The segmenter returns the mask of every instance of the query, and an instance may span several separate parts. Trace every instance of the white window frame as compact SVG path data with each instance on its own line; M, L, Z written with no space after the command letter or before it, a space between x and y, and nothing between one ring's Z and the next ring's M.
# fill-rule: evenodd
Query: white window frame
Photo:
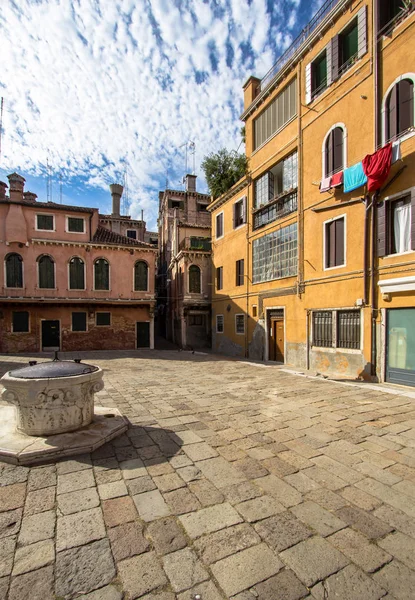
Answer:
M344 123L338 122L331 127L327 132L323 140L322 147L322 179L328 176L325 171L326 159L327 152L326 149L326 143L329 136L331 132L335 129L339 127L343 130L343 166L342 170L345 170L347 167L347 129Z
M138 230L136 229L126 229L126 237L129 237L129 239L132 239L137 241L138 239ZM135 238L131 238L128 236L128 232L135 232L136 236Z
M111 327L112 323L112 315L110 311L96 311L95 314L95 326L98 327ZM110 316L110 323L107 325L98 325L97 322L97 315L99 314L109 314Z
M88 331L88 311L82 310L72 310L71 313L71 332L78 333L87 333ZM84 330L73 330L73 323L72 314L74 313L85 313L86 315L86 329Z
M81 234L85 234L86 232L86 228L85 219L86 218L77 216L69 215L65 215L65 232L67 233L76 234L80 235ZM72 219L77 219L82 220L83 224L83 231L81 232L73 231L69 230L69 221L70 217Z
M85 291L86 289L86 265L85 261L81 256L75 255L68 260L67 266L68 286L68 291ZM71 288L70 285L70 263L72 259L77 258L81 260L83 264L84 268L84 287L82 288ZM81 312L83 311L79 311L77 312Z
M410 73L405 73L397 77L390 85L387 89L382 100L381 113L381 127L382 145L386 144L386 102L388 97L394 86L402 80L407 79L412 80L414 87L415 92L415 72L408 72ZM415 135L415 98L414 101L414 116L413 114L414 122L414 131L410 131L401 136L397 136L397 140L403 141L412 137Z
M247 222L247 197L245 194L244 196L240 198L236 201L233 204L233 230L237 230L245 226ZM237 204L240 204L238 203L242 203L242 207L243 223L235 227L235 209Z
M32 333L31 332L31 312L28 310L12 310L11 313L11 322L10 320L11 328L11 333L15 334L15 335ZM28 312L29 315L28 320L28 330L23 332L22 331L18 332L15 332L13 326L13 313L15 313L16 312Z
M330 271L336 269L343 268L347 266L347 216L344 212L344 214L334 217L323 222L323 271ZM340 219L344 219L344 262L342 265L338 265L331 267L326 267L326 225L332 222Z
M224 332L224 328L225 322L224 315L222 314L217 314L216 317L216 333L219 334L223 334ZM222 317L223 330L221 331L218 330L218 318L221 317Z
M384 198L384 202L389 204L386 209L387 211L387 219L391 218L390 217L390 202L400 199L408 195L412 197L415 192L415 186L414 186L397 193L391 195ZM389 253L382 257L383 259L391 257L406 255L410 254L415 252L415 249L411 249L405 252L397 253ZM410 203L411 211L411 226L412 224L412 206Z
M238 313L236 314L235 315L235 334L238 335L245 335L246 331L246 321L245 314L243 313ZM241 317L242 315L243 319L244 328L243 332L238 332L237 329L237 317Z
M222 211L215 215L215 239L218 240L223 238L224 236L224 211ZM222 235L218 236L217 235L217 221L218 217L221 217L222 221Z
M55 214L51 213L42 212L40 213L36 213L35 216L35 230L38 231L52 232L56 232L56 223ZM53 229L42 229L38 228L38 216L51 216L53 220Z

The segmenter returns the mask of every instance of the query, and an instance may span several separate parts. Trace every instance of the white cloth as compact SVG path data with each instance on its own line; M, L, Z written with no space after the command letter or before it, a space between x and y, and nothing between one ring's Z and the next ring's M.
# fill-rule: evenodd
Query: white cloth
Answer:
M392 164L396 162L401 159L401 140L399 139L392 143L392 161L391 159Z
M394 233L396 254L408 251L411 249L411 206L409 203L396 207L394 211Z

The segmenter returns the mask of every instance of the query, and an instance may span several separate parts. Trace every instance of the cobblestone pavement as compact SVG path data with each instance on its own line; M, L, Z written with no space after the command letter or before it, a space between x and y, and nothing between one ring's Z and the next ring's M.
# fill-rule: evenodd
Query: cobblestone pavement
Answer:
M415 598L415 395L404 388L388 394L380 388L349 385L304 377L273 367L188 353L155 351L126 353L89 353L86 358L105 369L105 389L96 396L99 404L118 407L132 422L127 433L91 454L45 466L29 468L0 464L0 600L39 600L83 598L90 600L115 600L139 598L150 600L191 600L199 595L202 600L298 600L304 598L323 600L402 600ZM27 361L20 356L0 357L2 372Z

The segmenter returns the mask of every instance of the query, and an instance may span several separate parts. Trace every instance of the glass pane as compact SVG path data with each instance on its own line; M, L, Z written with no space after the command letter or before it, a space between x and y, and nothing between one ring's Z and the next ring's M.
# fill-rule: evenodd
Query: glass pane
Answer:
M37 229L42 230L53 230L53 216L51 215L37 215Z
M6 262L6 286L14 288L23 288L23 271L22 266L23 262L21 256L17 254L12 254L7 257Z
M396 309L388 311L388 351L387 353L388 367L415 371L415 309L410 308L406 309Z
M344 32L341 36L342 60L342 65L344 64L357 54L358 50L358 33L357 20L356 23L350 28Z
M82 218L68 217L68 231L70 232L74 232L83 233L84 231L84 219Z

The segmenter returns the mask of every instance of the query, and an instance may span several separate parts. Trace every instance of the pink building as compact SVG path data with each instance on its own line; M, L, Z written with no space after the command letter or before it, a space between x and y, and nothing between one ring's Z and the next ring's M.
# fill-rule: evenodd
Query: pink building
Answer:
M8 176L10 191L6 196L6 183L0 182L0 352L34 352L58 349L62 351L149 348L154 348L155 269L158 247L143 241L145 236L145 223L120 216L120 199L124 188L116 184L111 185L113 214L101 218L97 209L63 205L52 202L38 202L35 194L24 192L24 178L15 173ZM139 233L136 238L128 236L127 228L118 227L123 220Z

